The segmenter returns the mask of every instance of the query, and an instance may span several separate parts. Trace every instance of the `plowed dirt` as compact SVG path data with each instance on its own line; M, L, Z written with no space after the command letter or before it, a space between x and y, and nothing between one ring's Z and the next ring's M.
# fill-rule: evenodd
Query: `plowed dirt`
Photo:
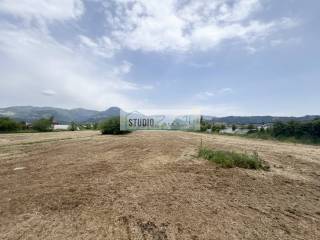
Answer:
M154 131L138 132L121 136L103 136L93 131L31 134L0 134L0 239L130 239L153 240L223 239L320 239L320 147L241 138L235 137L179 132ZM197 151L202 137L204 145L214 148L244 152L257 151L263 160L269 163L271 167L270 171L221 168L205 160L197 158Z

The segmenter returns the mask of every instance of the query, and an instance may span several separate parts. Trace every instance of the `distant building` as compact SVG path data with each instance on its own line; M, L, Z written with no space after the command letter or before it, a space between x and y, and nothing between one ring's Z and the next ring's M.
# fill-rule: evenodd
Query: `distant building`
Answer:
M234 134L234 130L233 132L232 128L225 128L227 129L223 129L219 131L219 133L226 134Z
M69 125L58 124L54 124L53 127L54 130L68 130L69 126Z
M259 129L264 128L266 130L272 127L272 124L264 124L256 127L258 128L256 129L261 130Z
M221 129L219 133L226 134L237 134L241 135L246 134L249 132L249 129L237 129L233 131L231 127L229 128L227 128L222 130Z

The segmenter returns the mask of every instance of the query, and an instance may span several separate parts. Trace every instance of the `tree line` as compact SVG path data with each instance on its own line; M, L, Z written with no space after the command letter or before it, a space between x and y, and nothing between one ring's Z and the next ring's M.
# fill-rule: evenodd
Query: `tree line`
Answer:
M53 117L39 119L32 122L31 126L27 125L26 122L22 121L17 121L8 117L0 117L0 132L15 132L30 131L32 130L42 132L48 131L52 131L53 129Z
M276 122L271 129L271 133L274 137L279 138L294 138L302 140L309 140L315 142L320 142L320 119L316 119L308 122L304 122L290 121L286 123L280 122Z
M53 131L54 129L54 121L53 117L45 118L38 119L33 121L31 124L27 124L26 122L22 121L18 121L8 117L0 117L0 133L21 132L30 132L34 131L41 132L46 132ZM84 124L78 124L74 122L70 122L68 130L72 131L90 129L94 129L94 130L98 129L98 123L96 123L90 124L92 123Z
M238 128L248 130L247 136L268 139L273 139L294 141L304 143L320 143L320 118L309 121L303 121L305 122L290 120L292 121L284 122L279 121L274 123L268 128L260 127L259 128L255 125L251 124L247 125L238 125L232 124L232 130L234 131ZM201 119L201 131L206 131L210 128L212 132L216 132L218 133L222 130L226 128L226 125L220 124L210 123Z

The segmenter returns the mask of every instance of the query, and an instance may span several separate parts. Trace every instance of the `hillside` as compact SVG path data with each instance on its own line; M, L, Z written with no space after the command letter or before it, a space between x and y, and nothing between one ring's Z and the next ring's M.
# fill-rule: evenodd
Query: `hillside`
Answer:
M319 115L305 115L307 116L297 117L287 117L267 116L235 116L219 117L205 116L205 120L209 122L219 122L227 124L262 124L273 123L279 121L283 122L287 122L292 120L297 121L310 121L316 118L320 117Z
M86 122L93 121L91 122L99 121L103 119L108 117L115 116L120 113L120 109L116 107L112 107L104 111L99 112L99 111L85 109L81 108L71 109L67 109L48 107L19 106L15 107L0 108L0 116L5 116L10 117L17 120L31 122L34 120L41 118L47 118L53 116L55 121L62 123L68 123L73 121L78 122Z
M109 117L119 116L121 108L117 107L111 107L103 111L98 111L85 109L81 108L71 109L66 109L50 107L17 106L12 106L14 107L0 108L0 117L10 117L17 120L22 121L32 122L34 120L41 118L47 118L53 116L55 120L60 123L79 122L98 122ZM237 116L217 117L205 115L204 119L209 122L218 122L228 124L263 124L272 123L277 121L281 121L286 122L291 120L300 121L309 121L314 119L320 116L318 115L308 115L300 117L287 117L265 116Z

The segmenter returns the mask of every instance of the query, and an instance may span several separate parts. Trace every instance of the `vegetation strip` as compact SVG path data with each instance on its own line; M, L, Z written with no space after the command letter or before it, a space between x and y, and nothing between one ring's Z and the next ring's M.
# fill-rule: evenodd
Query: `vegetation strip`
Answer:
M259 157L257 152L255 152L251 155L243 153L239 153L228 151L218 150L214 150L206 148L200 148L199 151L198 156L208 160L216 163L222 167L227 168L231 168L236 167L248 169L257 169L268 170L269 168Z

